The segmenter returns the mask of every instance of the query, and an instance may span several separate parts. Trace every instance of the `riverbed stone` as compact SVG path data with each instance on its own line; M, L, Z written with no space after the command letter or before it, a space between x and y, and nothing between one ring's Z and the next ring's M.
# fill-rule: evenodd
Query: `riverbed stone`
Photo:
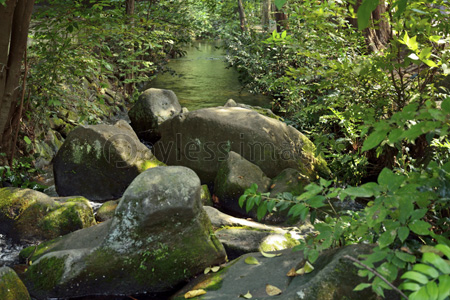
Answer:
M181 113L182 108L175 93L170 90L150 88L143 92L134 106L130 109L129 114L131 125L140 138L150 142L155 142L160 138L160 134L158 128L161 123Z
M118 200L111 200L103 203L97 211L95 216L97 221L99 222L103 222L113 218L116 209L119 203L120 199Z
M225 262L226 256L222 245L213 234L211 223L202 207L200 180L192 170L184 167L156 167L148 170L139 175L129 186L120 201L113 218L98 225L75 232L50 242L40 245L35 249L26 248L20 255L34 261L24 276L24 281L32 296L38 299L73 297L100 295L128 295L149 292L162 292L170 290L194 275L203 272L204 268Z
M258 185L258 191L264 193L269 190L271 181L258 166L250 162L234 151L230 151L226 160L220 163L217 175L214 184L214 193L218 200L218 204L222 209L232 213L244 216L255 217L256 215L254 211L247 212L244 208L239 207L239 197L244 194L245 190L251 186L254 183Z
M370 289L356 292L352 290L360 283L366 282L367 278L357 276L358 269L351 261L343 256L359 257L358 255L370 253L372 247L368 245L353 245L323 252L313 264L314 270L301 276L291 277L285 275L292 269L297 270L304 266L305 260L302 252L295 252L290 249L274 252L281 255L274 257L265 257L259 252L246 254L234 260L216 273L199 276L197 280L192 282L170 299L179 300L184 299L184 295L187 291L195 289L204 289L207 293L201 296L203 300L222 300L237 299L242 295L251 294L253 299L311 300L323 299L374 300L379 299L375 293ZM267 284L277 287L283 292L279 295L275 296L268 295L266 291ZM260 263L251 265L244 262L249 257L253 257Z
M95 201L105 201L120 198L125 190L135 177L148 168L163 165L152 154L148 148L141 143L129 124L122 120L113 125L101 124L97 125L79 126L70 133L54 159L53 167L56 190L60 196L80 195Z
M8 187L0 189L0 223L1 233L5 234L14 240L19 241L35 242L53 239L61 235L64 235L79 229L89 227L96 224L92 208L86 198L82 197L72 197L60 198L50 197L43 193L34 190Z
M316 154L316 148L310 140L296 129L278 120L264 116L254 111L238 107L216 107L214 108L205 108L176 116L161 124L159 128L162 138L155 144L154 149L155 156L160 160L169 165L181 165L193 169L204 183L212 183L216 177L220 162L226 159L229 152L234 151L258 166L270 178L274 177L287 168L293 168L299 170L304 175L314 180L317 175L328 176L330 172L324 159Z
M304 175L296 169L289 168L284 170L274 178L272 179L270 193L270 197L274 198L279 194L286 192L288 192L295 196L302 194L304 191L305 186L309 184L310 182L309 178Z
M283 120L284 119L272 112L272 110L258 106L254 106L246 104L241 103L237 103L234 99L229 99L224 105L224 107L239 107L252 110L265 116L279 120Z
M0 267L0 299L5 300L27 300L31 298L25 286L16 273L11 268L7 267Z

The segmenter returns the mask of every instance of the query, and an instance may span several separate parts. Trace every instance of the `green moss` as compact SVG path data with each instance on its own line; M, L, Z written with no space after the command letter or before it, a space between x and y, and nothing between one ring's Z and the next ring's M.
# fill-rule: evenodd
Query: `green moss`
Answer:
M46 291L51 291L60 281L64 273L65 267L65 261L67 256L62 257L44 257L36 264L30 266L25 274L25 278L33 283L34 289Z
M208 206L213 206L213 202L207 185L202 185L201 197L201 201L203 205Z
M25 286L14 271L8 268L0 268L0 299L5 300L27 300L31 298Z
M142 161L138 167L140 173L148 169L161 166L165 166L167 165L161 162L155 158L154 158L150 160L144 160L143 163Z
M25 248L20 252L19 256L22 262L23 261L35 261L40 258L43 254L47 253L47 251L51 250L54 246L62 237L58 237L58 238L48 241L42 243L37 246L32 246Z
M28 189L8 188L2 188L0 191L0 220L4 217L11 220L15 220L19 219L22 214L30 205L36 201L32 196L28 193L33 191Z

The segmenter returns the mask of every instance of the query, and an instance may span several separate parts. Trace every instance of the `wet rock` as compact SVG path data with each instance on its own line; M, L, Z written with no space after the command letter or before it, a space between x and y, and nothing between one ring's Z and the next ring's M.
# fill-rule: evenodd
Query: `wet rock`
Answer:
M220 162L225 160L230 151L234 151L258 166L269 177L274 177L287 168L293 168L298 170L304 175L310 178L314 178L318 175L327 176L329 171L323 158L316 156L314 144L296 129L282 122L262 115L250 110L238 107L217 107L202 109L179 115L166 121L159 126L162 138L154 145L154 152L156 157L169 165L182 165L193 169L198 175L203 183L212 183L216 177Z
M33 263L24 275L24 281L32 296L38 299L46 299L50 297L76 297L92 295L128 295L149 292L161 292L169 290L193 276L201 272L208 266L222 263L226 260L223 247L214 235L208 217L202 208L200 196L201 192L200 180L193 171L184 167L156 167L148 170L139 175L129 186L120 201L113 218L96 226L75 232L50 242L39 245L37 249L27 248L22 251L21 257L30 257Z
M258 253L247 254L231 262L218 273L203 275L184 288L171 299L176 300L184 299L184 294L193 288L198 289L205 289L207 293L201 296L203 300L224 300L235 299L250 292L252 299L310 300L324 299L374 300L379 298L369 289L356 292L352 290L360 283L365 282L366 278L362 278L357 275L358 268L349 260L344 258L345 254L356 258L361 254L370 253L371 247L367 245L354 245L323 252L313 265L315 269L310 273L295 277L285 276L293 267L296 271L304 265L305 261L302 252L294 252L290 249L281 251L279 256L268 258ZM269 296L266 291L266 284L274 285L283 292L277 296ZM245 263L245 259L251 256L258 260L259 265L250 265Z
M227 159L220 163L214 185L214 194L217 196L220 207L228 212L232 212L239 215L244 216L256 217L255 211L248 212L239 206L239 199L246 189L250 187L255 182L258 186L258 191L263 193L268 191L270 186L270 180L258 166L252 163L233 151L230 151L228 155Z
M0 189L0 227L2 232L16 241L24 240L30 242L49 240L76 230L92 226L96 223L94 217L93 211L87 199L80 197L52 198L43 193L29 189L11 188Z
M140 142L130 126L124 121L119 121L114 125L102 125L79 126L70 133L55 157L53 166L56 191L61 196L82 195L90 200L103 201L120 198L125 190L135 177L148 168L162 165L152 154L150 150Z
M155 142L161 137L158 129L161 123L181 113L182 109L174 92L170 90L158 89L151 88L143 92L134 106L130 109L129 114L131 125L140 138L150 142Z
M246 104L238 103L234 100L233 99L229 99L225 104L224 107L239 107L247 109L252 110L265 116L279 120L284 120L269 109L260 107L261 106L253 106Z
M11 268L5 267L0 267L0 299L5 300L24 300L31 299L29 294L25 286L15 272Z

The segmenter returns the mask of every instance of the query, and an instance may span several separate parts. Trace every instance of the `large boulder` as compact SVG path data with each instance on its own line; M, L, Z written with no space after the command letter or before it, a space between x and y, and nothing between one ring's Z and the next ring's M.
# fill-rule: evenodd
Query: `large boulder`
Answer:
M102 124L98 125L80 126L73 130L68 136L55 157L53 167L56 191L61 196L81 195L91 200L104 201L120 198L125 190L135 177L148 168L162 165L152 154L150 150L140 142L130 126L124 121L119 121L114 125L108 125Z
M24 275L24 281L33 297L39 299L73 297L92 295L128 295L149 292L161 292L169 290L212 265L223 263L226 257L223 247L213 234L211 224L201 204L201 191L200 180L193 171L184 167L158 167L146 171L137 177L130 185L120 201L113 218L96 226L75 232L54 241L42 244L36 249L32 247L22 250L21 257L27 257L34 262Z
M93 211L87 199L83 197L52 198L43 193L31 189L9 188L2 188L0 191L0 227L1 233L5 234L17 241L21 240L31 242L53 239L59 236L84 228L89 227L96 224Z
M328 176L329 171L323 158L315 154L316 149L313 143L296 129L278 120L264 116L254 111L238 107L217 107L202 109L179 115L172 118L161 124L159 128L162 138L155 144L154 149L155 156L160 160L169 165L181 165L193 169L204 183L212 183L215 179L220 162L225 160L230 151L234 151L261 168L264 173L270 178L274 177L287 168L293 168L299 170L307 177L314 178L318 175Z
M158 129L160 124L176 115L181 113L182 108L178 101L178 99L174 92L170 90L150 88L143 92L134 106L130 110L128 114L131 121L131 125L139 137L150 142L156 142L160 137Z
M201 300L223 300L238 299L242 295L251 294L253 299L311 300L326 299L375 300L380 298L369 288L362 291L352 291L358 284L368 280L357 275L358 269L351 260L345 258L344 256L358 257L358 255L370 253L371 249L370 245L353 245L342 248L325 251L319 257L313 265L315 269L310 273L294 277L288 277L287 274L291 269L298 270L304 265L306 260L301 252L294 252L290 249L281 251L279 256L267 258L260 253L253 253L247 254L229 263L228 266L216 273L203 275L184 288L171 299L176 300L184 299L184 294L191 289L204 289L207 293L201 296ZM268 295L266 288L267 284L281 289L281 294L276 296ZM250 265L245 262L247 257L254 257L259 263Z
M29 294L25 286L16 273L11 268L5 267L0 267L0 299L5 300L27 300L31 299Z
M233 151L228 153L228 158L220 163L216 178L214 184L214 193L222 209L239 215L245 216L256 217L254 211L247 213L245 209L239 206L239 198L244 192L248 188L255 182L258 186L258 191L263 193L269 190L271 181L258 166L250 162L235 152Z

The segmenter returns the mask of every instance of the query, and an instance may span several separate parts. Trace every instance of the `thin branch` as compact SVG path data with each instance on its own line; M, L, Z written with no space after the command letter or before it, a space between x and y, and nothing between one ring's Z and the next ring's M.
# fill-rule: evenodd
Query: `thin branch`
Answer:
M405 298L405 299L409 299L408 298L403 292L393 285L385 278L375 270L372 268L366 265L357 259L348 255L342 256L360 265L368 270L377 276L393 289L395 291Z

